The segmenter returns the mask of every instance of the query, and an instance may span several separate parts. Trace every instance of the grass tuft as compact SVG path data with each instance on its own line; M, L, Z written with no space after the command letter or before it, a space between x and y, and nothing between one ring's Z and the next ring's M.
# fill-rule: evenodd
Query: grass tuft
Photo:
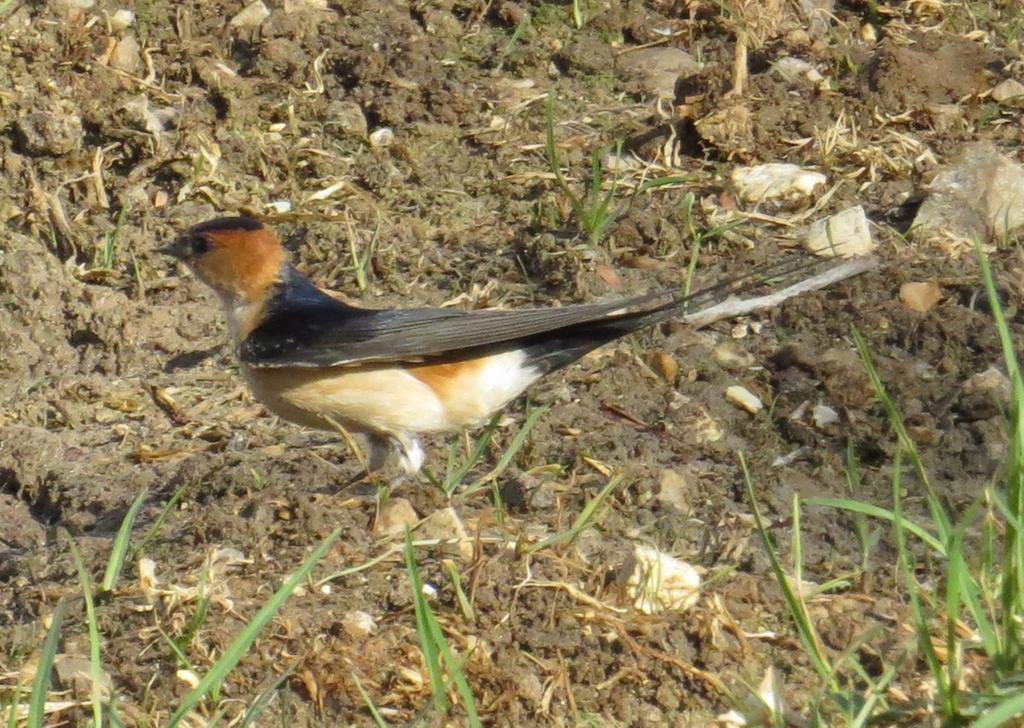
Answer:
M916 651L931 677L934 694L905 696L908 705L889 705L883 690L900 675L901 655L874 682L849 649L841 660L832 659L819 642L800 594L792 589L760 515L745 463L741 463L758 530L804 648L823 681L825 701L813 707L815 718L832 724L858 726L895 720L901 712L927 713L936 724L992 727L1010 723L1024 710L1024 654L1021 625L1024 617L1024 390L1014 342L1000 304L989 263L979 245L978 258L1011 384L1011 396L1007 413L1008 454L1001 470L966 509L954 513L940 498L897 405L885 387L864 338L855 330L854 339L870 381L895 434L897 446L892 465L892 509L887 509L850 498L806 500L803 505L828 506L854 513L856 519L870 518L891 524L897 556L898 584L907 603ZM921 489L928 513L928 522L910 520L903 506L914 489ZM876 538L862 520L855 520L864 568ZM799 501L794 501L793 554L800 562ZM854 495L859 478L851 448L847 464L848 490ZM873 636L866 634L854 642L866 645Z
M471 728L477 728L482 725L477 710L474 696L469 686L462 668L462 662L456 658L426 598L424 587L416 562L411 532L406 528L404 556L412 593L417 632L420 639L422 653L425 661L432 690L434 710L444 716L448 711L447 682L442 663L460 695Z
M561 170L561 165L554 137L554 96L552 92L547 95L545 132L547 161L558 187L568 200L581 231L586 234L589 244L594 247L599 246L619 213L611 207L617 188L617 181L613 176L609 189L602 192L603 187L600 150L594 149L591 154L591 172L589 185L582 195L576 193L569 184Z

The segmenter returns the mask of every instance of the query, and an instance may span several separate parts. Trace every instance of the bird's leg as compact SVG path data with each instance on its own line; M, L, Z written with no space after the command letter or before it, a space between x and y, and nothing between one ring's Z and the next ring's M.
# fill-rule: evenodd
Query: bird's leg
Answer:
M399 457L399 464L408 476L414 476L419 473L425 460L425 454L419 439L406 433L390 433L389 437L393 446Z

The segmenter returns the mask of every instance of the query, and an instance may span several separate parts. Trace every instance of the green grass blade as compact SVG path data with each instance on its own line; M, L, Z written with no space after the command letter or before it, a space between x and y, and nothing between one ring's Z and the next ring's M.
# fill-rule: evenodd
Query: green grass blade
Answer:
M868 572L870 565L870 552L873 545L871 535L865 515L861 513L853 513L852 518L857 538L861 551L861 571ZM853 438L847 440L845 477L847 491L852 499L859 493L861 481L858 461L854 445Z
M952 592L956 590L959 601L965 605L978 631L983 649L991 659L997 660L1002 650L999 637L996 632L983 604L983 591L969 569L964 553L963 545L968 531L984 507L985 494L983 492L960 517L949 547L950 561L947 571L947 615L953 615L959 607L952 600ZM952 651L955 624L950 621L948 637ZM957 683L951 679L951 684Z
M441 712L447 712L448 704L444 675L441 668L441 661L444 662L460 696L472 727L476 728L481 725L477 712L474 697L463 672L460 661L456 659L440 626L423 592L423 584L416 564L411 532L406 528L404 555L413 593L414 610L416 618L417 628L433 691L435 708Z
M1020 726L1019 719L1024 710L1024 693L1019 693L1004 700L993 708L987 710L978 720L973 723L971 728L998 728L1002 726Z
M80 552L73 538L67 531L62 529L63 534L67 540L71 554L77 570L85 604L90 648L90 700L92 704L93 716L93 724L95 728L101 728L103 724L102 698L101 691L102 668L100 658L100 640L95 608L91 578L86 568Z
M112 550L101 585L101 592L111 592L117 584L127 553L132 529L137 516L148 494L148 489L144 488L135 498L121 523L113 544Z
M804 505L826 506L845 510L874 517L891 522L896 518L895 514L890 510L871 504L849 499L822 497L811 497L803 501ZM941 542L929 533L926 529L903 517L902 522L902 528L915 536L943 557L947 557L947 549Z
M181 500L185 493L185 486L180 486L173 494L161 510L153 524L146 532L143 537L132 550L133 554L137 555L143 552L154 539L159 532L174 506Z
M893 491L894 513L893 524L896 537L897 555L897 563L904 580L911 605L911 612L917 637L919 651L924 655L926 663L935 681L944 716L950 717L955 707L955 699L946 680L946 674L932 642L928 626L928 619L920 598L923 589L914 576L914 568L906 543L906 536L902 514L902 450L898 448L893 466L892 487Z
M126 728L116 709L116 703L112 695L108 708L107 719L109 728Z
M1024 385L1013 339L1000 302L990 264L979 242L976 246L977 255L990 306L999 336L1004 358L1012 389L1009 411L1008 458L1005 472L1006 502L1009 511L1003 551L1000 597L1002 616L1001 630L1004 641L1004 652L997 660L1000 669L1016 669L1024 659L1019 621L1024 608L1024 534L1019 527L1024 512Z
M403 552L411 587L417 633L420 639L421 647L431 685L435 710L442 714L447 712L448 702L440 659L427 619L430 608L423 591L423 585L415 558L411 534L407 527L405 537L405 543Z
M8 713L7 728L17 728L18 722L19 710L21 699L22 686L20 681L14 686L11 702L7 705ZM1 701L0 705L4 705Z
M378 710L371 697L365 689L357 674L353 672L351 676L364 702L372 716L376 725L380 728L389 728L389 725Z
M461 579L458 566L451 559L447 559L442 562L442 566L449 578L455 591L456 598L464 617L468 623L472 623L476 621L476 615L473 606L465 592L462 586Z
M977 257L990 306L1000 340L1006 367L1011 382L1015 377L1019 380L1021 375L1019 364L1016 357L1014 342L1000 302L994 278L988 258L979 243L976 247Z
M837 690L834 670L828 661L814 627L800 597L793 591L763 520L757 501L752 481L743 455L739 452L739 459L757 530L768 555L771 567L779 587L783 594L791 617L794 621L799 636L819 676L829 685L829 690Z
M259 718L269 704L275 693L281 686L286 681L294 674L294 666L278 676L264 689L259 694L246 711L241 720L238 724L238 728L246 728Z
M433 613L428 606L427 617L427 624L433 638L442 656L462 701L468 717L471 728L481 728L481 723L477 711L474 696L463 671L461 663L454 655Z
M571 190L561 171L559 158L554 138L554 92L552 91L547 94L546 105L545 134L547 161L559 188L569 200L572 208L578 219L582 219L585 215L583 208L582 200Z
M501 412L494 415L475 443L467 459L455 469L445 484L445 491L450 496L462 479L481 459L491 441L501 418Z
M850 728L864 728L870 724L876 707L883 698L887 688L897 675L902 658L894 661L883 673L879 680L871 686L860 710L856 716L850 721Z
M48 630L42 646L39 661L33 681L26 724L27 728L42 728L45 718L45 707L50 685L51 672L58 645L61 627L63 622L66 606L65 600L62 596L58 601L51 618L51 624Z
M637 196L651 190L670 185L682 185L691 181L691 178L683 175L671 175L654 179L646 180L638 186L633 196Z
M304 580L340 535L341 528L334 530L328 537L324 539L301 565L260 609L250 622L235 639L221 657L200 681L198 685L186 695L167 723L167 728L174 728L212 689L221 684L238 663L262 631L300 583Z
M574 540L587 526L594 517L598 509L603 503L606 498L623 480L623 476L616 474L602 489L597 495L586 504L568 530L554 534L535 544L530 545L525 548L526 553L531 553Z
M878 399L882 405L896 434L903 452L910 458L916 473L925 489L926 500L941 541L948 544L952 528L949 517L932 485L919 454L917 447L907 430L901 414L895 405L882 381L869 350L866 342L858 330L854 329L852 333L863 365Z
M471 495L485 486L488 482L496 480L506 469L524 445L530 433L540 418L549 409L547 405L530 410L524 423L513 439L509 446L502 454L494 468L465 489L463 495Z

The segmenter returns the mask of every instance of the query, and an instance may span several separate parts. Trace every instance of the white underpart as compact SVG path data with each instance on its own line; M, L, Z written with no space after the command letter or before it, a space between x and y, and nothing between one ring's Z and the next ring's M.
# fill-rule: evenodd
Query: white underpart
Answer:
M498 410L520 395L527 388L541 377L542 372L532 367L524 366L527 357L522 350L513 350L492 357L480 371L475 386L479 393L481 414L474 424L483 424Z
M243 297L226 294L218 291L224 310L230 334L235 344L239 345L248 333L247 329L253 318L259 312L259 307L245 301Z

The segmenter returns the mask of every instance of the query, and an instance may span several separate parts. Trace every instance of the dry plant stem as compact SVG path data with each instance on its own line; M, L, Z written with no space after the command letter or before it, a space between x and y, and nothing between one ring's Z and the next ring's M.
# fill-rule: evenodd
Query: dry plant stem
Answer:
M369 466L369 462L361 447L352 435L346 428L336 421L327 417L326 419L344 439L357 460L368 476L372 476Z
M731 95L739 96L743 95L747 84L748 74L748 40L747 31L741 29L737 31L735 51L734 56L733 79L733 87Z
M808 292L821 289L876 268L880 261L876 256L865 256L860 258L850 260L809 278L767 295L746 299L730 299L697 312L684 316L683 320L697 328L705 326L720 320L742 316L758 310L775 307L790 298Z

